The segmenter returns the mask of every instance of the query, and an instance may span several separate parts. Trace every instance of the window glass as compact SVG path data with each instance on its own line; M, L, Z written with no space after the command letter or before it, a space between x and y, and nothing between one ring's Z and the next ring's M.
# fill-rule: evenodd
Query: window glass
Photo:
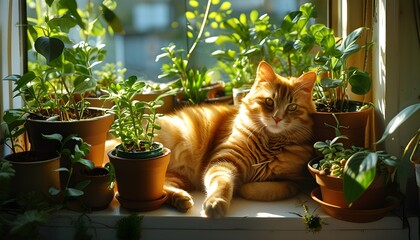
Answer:
M188 49L192 44L193 40L187 37L187 24L185 12L194 10L190 0L134 0L132 1L116 1L117 5L115 12L122 22L125 30L125 35L116 34L112 36L108 34L104 37L89 39L90 42L99 43L105 43L107 52L105 62L114 63L120 62L127 70L124 76L136 75L141 78L161 82L169 81L166 79L157 79L161 71L162 62L155 62L156 56L162 53L161 48L173 43L179 48ZM248 14L253 10L257 10L260 16L266 13L270 16L270 23L278 26L287 13L298 10L300 5L307 2L312 2L317 6L318 16L316 22L328 23L327 0L246 0L229 0L231 11L228 17L238 17L242 13ZM198 45L194 55L192 58L194 65L205 66L209 69L215 65L216 59L210 54L218 47L207 43L202 40ZM36 5L36 0L28 0L28 18L37 18ZM88 3L101 4L101 0L78 0L78 6L83 9ZM204 39L210 36L217 35L219 30L208 25ZM203 13L207 1L197 0L198 5L197 9ZM34 55L29 52L29 62L34 59ZM74 32L73 37L78 38L79 33ZM214 7L210 11L219 12ZM222 4L224 0L221 0L218 6ZM41 16L46 15L42 12Z

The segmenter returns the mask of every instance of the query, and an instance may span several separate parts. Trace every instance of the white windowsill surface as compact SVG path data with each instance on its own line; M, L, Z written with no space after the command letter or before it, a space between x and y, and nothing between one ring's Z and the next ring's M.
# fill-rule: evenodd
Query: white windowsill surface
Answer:
M396 239L400 240L407 239L419 239L418 232L418 218L413 216L408 218L411 231L407 227L403 228L403 222L397 214L391 212L385 217L377 221L369 223L354 223L338 220L330 217L324 213L317 203L305 194L301 194L297 197L287 200L272 202L262 202L248 201L238 197L234 199L227 215L220 219L208 219L201 216L201 205L204 199L204 194L196 192L192 194L196 205L188 213L181 213L165 205L158 210L137 213L144 216L142 227L142 239L196 239L201 240L214 239L218 240L225 239L233 240L240 239L255 239L264 238L264 240L275 239L331 239L338 240L355 239L359 240L366 239ZM117 220L131 213L119 206L118 200L114 199L109 208L102 211L98 211L88 214L90 221L89 227L95 226L88 231L97 239L116 239L114 226ZM50 223L41 229L42 235L45 239L73 239L74 228L72 222L80 216L79 212L63 211L56 215ZM298 206L299 202L305 202L311 212L318 213L327 224L323 226L322 231L314 234L306 231L302 220L291 212L303 214L303 209Z

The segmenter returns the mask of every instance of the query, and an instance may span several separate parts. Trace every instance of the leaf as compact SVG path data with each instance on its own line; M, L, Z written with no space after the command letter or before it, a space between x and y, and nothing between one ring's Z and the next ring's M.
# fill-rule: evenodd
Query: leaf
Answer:
M29 239L35 235L36 237L37 233L36 234L37 227L35 226L39 226L43 224L47 223L48 220L50 215L46 212L45 211L33 210L28 210L23 213L18 215L16 219L14 220L10 230L10 234L15 235L22 237L18 239Z
M349 82L351 86L351 91L356 94L361 95L367 94L370 91L371 87L371 79L368 73L360 70L358 69L354 69L356 70L349 70L351 71L349 79Z
M348 159L344 168L343 179L343 187L346 201L349 206L361 196L371 184L374 180L376 175L377 153L369 152L357 152Z
M324 88L336 88L340 86L341 86L342 82L341 80L335 79L326 78L322 78L320 81L320 85Z
M61 192L60 189L58 189L54 187L50 187L48 191L50 195L55 196L57 195Z
M66 167L63 167L56 169L53 171L62 172L69 172L69 169L65 168Z
M231 7L231 3L228 1L226 1L222 3L219 9L221 11L226 11L230 9Z
M85 159L80 159L75 162L77 162L90 169L93 169L94 167L94 163L92 161Z
M75 188L79 190L83 190L84 189L90 184L92 180L83 180L85 181L81 181L76 184Z
M57 58L63 53L64 49L64 44L59 38L49 37L43 36L38 38L35 42L35 47L36 51L45 57L48 63Z
M378 144L382 142L386 139L388 135L392 134L396 129L420 109L420 103L418 103L409 106L404 109L397 114L397 115L393 117L386 127L384 132L380 140L379 140L375 143Z
M72 16L76 21L79 26L83 29L86 29L86 27L83 21L78 12L78 8L76 0L60 0L59 3L60 3L62 7L64 7L68 9Z
M122 24L120 20L116 14L111 10L104 5L102 3L101 8L103 13L103 17L108 24L112 29L115 32L123 34L125 32Z
M45 139L51 140L55 140L61 143L62 139L63 141L63 136L61 134L55 133L57 134L50 134L48 135L42 134L42 137Z
M78 189L74 188L67 188L65 191L65 195L69 197L76 197L81 196L85 193L84 192Z
M349 56L354 53L358 52L360 50L360 46L356 42L360 37L363 32L366 28L365 27L361 27L357 29L356 29L348 35L347 36L342 43L338 48L343 54L342 57L343 61L344 60Z
M76 93L83 93L93 89L96 87L96 82L94 79L83 77L85 76L80 76L75 80L74 84L75 84L73 92Z

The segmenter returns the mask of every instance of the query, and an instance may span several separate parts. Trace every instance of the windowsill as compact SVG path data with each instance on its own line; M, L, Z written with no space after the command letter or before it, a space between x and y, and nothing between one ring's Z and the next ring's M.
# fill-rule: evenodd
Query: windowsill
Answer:
M419 223L417 217L408 217L411 228L411 235L409 228L403 228L403 223L399 216L391 212L383 218L377 221L369 223L351 223L332 218L324 213L317 203L304 194L292 199L274 202L258 202L245 200L241 198L234 199L226 216L220 219L209 219L201 217L201 205L205 196L201 193L193 193L195 207L186 213L181 213L165 205L158 210L147 212L140 212L144 217L142 225L142 239L257 239L261 237L265 240L272 239L311 239L315 238L326 239L359 239L419 239L418 230ZM112 228L117 220L124 216L131 213L119 207L119 202L115 198L108 209L88 214L91 224L97 231L90 230L95 239L115 239L115 232ZM62 239L73 239L74 226L70 224L82 214L76 212L62 211L41 231L45 239L54 239L58 236ZM305 202L311 213L315 211L328 225L324 225L322 231L314 234L307 232L301 219L292 212L303 214L303 209L299 206L299 202Z

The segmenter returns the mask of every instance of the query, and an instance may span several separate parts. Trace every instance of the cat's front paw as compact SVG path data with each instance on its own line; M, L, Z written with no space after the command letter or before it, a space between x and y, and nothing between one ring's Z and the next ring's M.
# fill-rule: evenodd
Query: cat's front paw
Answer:
M214 197L207 197L203 204L203 210L205 215L210 218L220 218L224 216L228 209L229 205L229 204L225 199Z
M170 204L174 207L179 211L182 212L186 212L191 208L193 207L194 203L192 198L187 192L183 191L178 191L180 192L176 192L172 193Z

